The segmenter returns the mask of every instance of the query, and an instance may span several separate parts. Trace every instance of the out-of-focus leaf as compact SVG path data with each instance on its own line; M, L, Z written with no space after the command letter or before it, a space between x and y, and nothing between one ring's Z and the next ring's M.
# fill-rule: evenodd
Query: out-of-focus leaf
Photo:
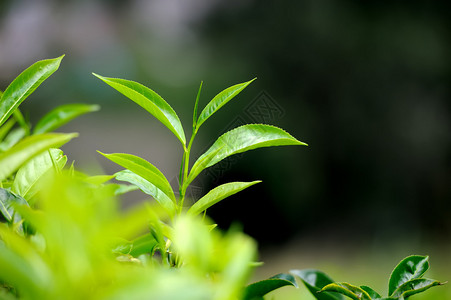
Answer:
M184 145L187 143L182 125L176 113L172 108L162 97L152 90L139 83L132 81L121 79L105 77L92 73L97 77L130 99L150 113L168 128L180 141Z
M383 297L371 288L367 286L360 286L360 288L367 292L370 297L374 300L380 299Z
M236 154L241 153L246 151L263 147L290 145L308 145L299 141L283 130L274 126L261 124L247 124L227 132L218 138L214 143L205 153L200 156L194 164L187 179L187 184L189 184L202 170L215 164L227 157Z
M253 283L247 286L245 290L243 299L250 300L263 299L263 296L270 292L275 290L284 286L292 286L297 287L297 285L294 277L289 274L282 273L274 276L268 279Z
M196 123L196 130L211 116L223 106L237 95L253 81L256 79L249 80L250 81L235 85L224 90L214 97L206 106L201 113Z
M402 298L406 299L411 296L418 293L425 291L430 288L436 286L440 285L442 284L438 281L430 279L422 278L417 278L408 281L404 283L395 290L391 296L391 297L398 298L402 299Z
M323 291L336 292L342 294L354 300L372 300L371 298L366 291L357 286L352 285L344 282L340 283L335 283L329 284L322 288L321 291L322 293Z
M19 167L36 155L50 148L57 148L79 135L76 133L67 134L57 133L46 133L48 134L35 135L27 137L5 152L0 154L0 181L5 179L19 169Z
M11 130L4 140L0 144L0 152L2 152L6 151L12 147L25 137L26 133L26 131L21 127Z
M117 184L117 188L115 191L115 195L117 196L125 194L129 192L134 191L140 189L137 186L132 184L133 185L121 184Z
M29 200L38 192L37 184L41 178L43 178L47 173L55 168L62 170L66 163L67 159L62 150L53 148L36 156L23 165L18 171L15 177L11 190L17 194L28 200ZM54 158L54 162L52 160L52 155ZM55 161L56 166L53 166Z
M213 189L191 206L187 213L194 215L196 215L207 209L213 205L224 199L249 187L262 181L254 181L252 182L235 182L223 184Z
M0 143L10 131L14 125L16 121L16 120L12 118L13 119L8 120L6 123L1 126L0 127Z
M152 253L155 247L158 243L156 239L154 238L152 234L146 234L134 240L131 244L132 246L130 251L129 254L135 257L138 257L139 255Z
M139 175L129 170L123 170L115 174L117 180L122 181L128 182L132 184L137 186L140 190L147 194L151 196L163 207L168 210L169 214L175 212L175 207L174 203L169 196L153 183Z
M6 189L0 188L0 210L3 215L8 222L13 223L18 223L22 219L20 215L15 211L14 205L18 204L23 205L28 205L27 201L21 197L17 195L14 194Z
M28 135L30 134L30 126L19 109L17 108L16 108L13 113L14 117L17 121L18 123L25 132L27 136Z
M97 105L79 104L66 104L57 107L49 112L43 117L38 121L33 130L33 134L39 134L49 132L54 130L66 124L75 118L84 114L91 112L98 111L101 107Z
M346 299L341 295L336 293L329 293L327 292L317 293L325 286L334 282L329 276L322 272L318 270L310 269L305 269L303 270L291 270L290 273L294 275L299 277L307 288L316 299L321 300L342 300Z
M54 59L42 60L35 63L24 71L9 85L0 98L0 126L7 120L18 106L46 79L57 70L63 57L63 56Z
M390 277L389 284L389 295L392 295L396 289L397 289L406 282L417 278L421 278L426 271L427 271L429 267L428 256L413 255L407 257L400 262L395 268L392 273Z
M107 182L115 177L114 175L96 175L94 176L88 176L84 178L83 179L84 182L92 184L97 185L103 184Z

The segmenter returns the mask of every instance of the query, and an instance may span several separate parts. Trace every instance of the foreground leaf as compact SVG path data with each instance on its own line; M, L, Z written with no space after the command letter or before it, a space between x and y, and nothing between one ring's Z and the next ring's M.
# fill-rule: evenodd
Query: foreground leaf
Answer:
M213 205L224 199L249 187L262 181L254 181L252 182L237 182L227 183L219 186L215 188L209 192L195 203L195 204L191 206L187 213L189 214L196 215L207 209Z
M235 85L224 90L214 97L206 106L201 113L196 123L196 130L211 116L223 106L237 95L253 81L256 79L249 80L250 81Z
M8 87L4 92L0 99L0 126L6 121L20 104L46 79L57 70L63 57L63 56L57 58L39 61L35 63L20 74Z
M344 295L354 300L372 300L371 298L366 291L359 287L344 282L342 283L335 283L329 284L322 288L320 292L327 291L332 292L336 292Z
M308 145L299 141L283 130L274 126L261 124L249 124L231 130L220 136L208 150L197 159L192 168L188 177L187 184L194 180L201 171L217 163L227 157L236 154L241 153L246 151L263 147L290 145Z
M50 148L57 148L79 135L76 133L67 134L59 133L49 133L45 134L41 134L27 137L5 152L0 154L0 181L4 180L18 170L20 166L36 155Z
M306 269L302 270L291 270L290 273L300 278L306 287L316 299L321 300L343 300L345 299L341 294L324 292L318 293L321 289L329 284L334 283L334 282L329 276L322 272L318 270L310 269Z
M147 194L151 196L162 206L167 209L169 213L175 212L175 206L173 200L164 192L154 184L148 180L137 174L129 170L123 170L115 174L117 180L122 181L128 182L138 187L142 191Z
M396 289L398 289L401 285L410 280L422 277L424 273L428 270L429 266L428 260L429 258L428 256L412 255L402 260L395 268L392 273L390 277L389 284L389 295L392 295Z
M431 287L440 285L442 284L438 281L430 279L422 278L418 278L406 282L400 286L395 290L391 296L391 297L404 299L418 293L425 291Z
M121 79L104 77L96 74L93 74L97 77L130 99L150 113L174 133L184 146L187 143L182 125L176 113L168 103L159 95L152 90L139 83L132 81Z
M62 105L54 109L41 118L34 128L33 134L39 134L49 132L54 130L64 125L75 118L84 114L91 112L98 111L101 107L97 105L79 104L65 104L67 105Z
M53 148L36 156L21 167L18 171L15 177L11 190L17 194L28 200L30 200L37 192L37 184L41 178L42 178L50 171L56 167L60 170L65 166L67 159L62 150ZM51 159L53 155L54 160Z
M263 299L263 296L270 292L271 292L281 287L290 285L296 287L297 285L295 279L292 275L283 273L274 276L268 279L264 280L248 285L245 290L243 299L250 300Z

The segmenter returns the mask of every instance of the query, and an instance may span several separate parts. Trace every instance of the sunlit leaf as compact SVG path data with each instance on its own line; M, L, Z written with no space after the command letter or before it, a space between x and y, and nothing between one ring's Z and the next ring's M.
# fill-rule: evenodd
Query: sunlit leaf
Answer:
M100 106L96 105L80 104L66 104L58 107L52 110L43 117L39 121L35 126L33 130L33 134L39 134L49 132L54 130L64 125L75 118L82 115L87 113L96 111L100 109Z
M392 295L396 289L398 289L401 285L410 280L422 277L429 267L428 256L412 255L402 260L395 268L392 273L390 277L389 284L389 295Z
M179 119L176 113L168 103L159 95L150 89L139 83L127 80L114 78L109 78L94 74L97 77L130 99L150 113L169 129L173 132L183 145L187 144L183 128Z
M7 120L18 106L46 79L57 70L63 57L63 56L57 58L39 61L35 63L20 74L6 89L0 99L0 126Z
M175 206L173 200L163 191L159 188L153 183L141 176L129 170L123 170L115 174L116 179L120 181L128 182L138 187L142 191L147 194L151 196L161 205L165 208L171 213L175 211Z
M294 275L299 277L307 288L316 299L321 300L345 300L344 296L336 293L329 293L327 292L317 293L325 286L334 282L329 276L322 272L318 270L310 269L306 269L302 270L291 270L290 273Z
M62 150L53 148L36 156L23 165L18 171L15 177L11 190L17 194L28 200L29 200L37 193L38 189L37 184L41 178L42 178L50 171L54 169L54 163L51 156L55 158L56 167L60 170L65 166L67 159Z
M383 298L382 297L382 296L371 288L367 286L360 286L360 288L368 293L368 295L374 300Z
M408 281L404 283L395 290L391 296L391 297L405 299L415 294L420 293L427 290L428 289L435 286L441 285L442 284L438 281L430 279L422 278L417 278Z
M36 155L50 148L57 148L79 135L76 133L67 134L59 133L48 133L46 134L35 135L27 137L5 152L0 154L0 181L5 179L19 169L20 166Z
M6 122L6 123L1 126L0 127L0 143L10 131L13 127L16 121L15 119L11 118L11 119Z
M291 286L298 287L294 277L289 274L282 273L274 276L268 279L253 283L247 286L245 290L243 300L263 299L264 295L275 290L284 286Z
M254 181L252 182L237 182L227 183L219 186L213 189L191 206L187 213L194 215L196 215L207 209L213 205L224 199L249 187L262 181Z
M194 164L187 179L187 183L190 183L202 170L215 164L227 157L236 154L241 153L246 151L263 147L290 145L307 145L304 143L299 141L283 130L274 126L259 124L247 124L227 132L218 138L214 143L205 153L200 156Z
M256 79L254 79L247 82L235 85L224 90L214 97L206 106L201 113L196 123L196 130L211 116L223 106L237 95L253 81Z
M366 291L357 286L352 285L344 282L340 283L333 283L329 284L322 288L321 292L327 291L330 292L336 292L344 295L354 300L372 300L371 298Z

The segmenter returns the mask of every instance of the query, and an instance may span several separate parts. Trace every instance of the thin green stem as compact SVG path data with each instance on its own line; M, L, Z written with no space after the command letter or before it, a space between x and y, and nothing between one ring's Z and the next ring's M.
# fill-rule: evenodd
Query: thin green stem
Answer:
M185 146L184 150L184 154L182 164L184 164L183 169L183 179L181 175L180 178L180 187L181 185L180 191L179 212L180 214L182 212L186 191L186 190L188 186L185 184L188 176L189 162L190 154L192 145L197 132L196 128L193 132L191 137L187 149Z

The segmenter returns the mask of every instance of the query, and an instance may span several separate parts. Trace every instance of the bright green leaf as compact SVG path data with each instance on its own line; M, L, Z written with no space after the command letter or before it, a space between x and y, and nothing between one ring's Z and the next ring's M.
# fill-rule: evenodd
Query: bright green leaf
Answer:
M382 297L382 296L371 288L367 286L360 286L360 288L367 292L370 297L374 300L381 299Z
M66 104L58 107L52 110L43 117L39 121L34 128L33 134L39 134L49 132L54 130L64 125L75 118L84 114L91 112L98 111L101 107L97 105L79 104Z
M195 130L197 125L197 121L198 105L200 97L202 87L203 83L203 81L201 81L198 92L196 99L194 108L193 113L193 133Z
M141 84L132 81L114 78L109 78L94 74L97 77L146 110L172 131L184 146L187 143L182 125L176 113L168 103L159 95L150 89Z
M20 104L46 79L57 70L63 57L63 56L57 58L39 61L35 63L20 74L8 87L4 92L0 99L0 126L6 121Z
M341 295L336 293L330 293L326 292L318 293L322 288L334 282L329 276L322 272L318 270L310 269L305 269L303 270L291 270L290 273L294 275L299 277L307 288L316 299L321 300L342 300L346 299Z
M391 297L396 298L403 298L405 299L415 294L425 291L430 288L434 286L438 286L442 284L438 281L430 279L422 278L417 278L408 281L403 284L396 289L391 296Z
M53 148L36 156L23 165L18 171L15 177L11 191L17 194L28 200L29 200L38 192L37 185L38 181L46 175L47 173L55 168L51 155L55 158L56 167L60 170L65 166L67 159L62 150Z
M414 279L422 277L424 273L428 270L429 266L428 260L429 258L428 256L412 255L402 260L395 268L392 273L390 277L389 284L389 295L392 295L396 289L406 282Z
M292 275L283 273L274 276L268 279L253 283L246 287L243 299L247 300L258 299L263 299L263 296L272 291L284 286L292 286L297 287L295 279Z
M254 181L252 182L237 182L227 183L219 186L213 189L200 199L193 205L191 207L188 211L189 214L196 215L207 209L213 205L224 199L257 183L262 181Z
M211 116L223 106L237 95L253 81L256 79L254 79L247 82L235 85L224 90L214 97L207 105L200 114L198 119L196 123L196 130Z
M6 151L12 147L25 137L26 133L25 129L21 127L19 127L10 131L9 133L4 140L0 144L0 152L2 152Z
M0 153L0 181L5 179L19 169L20 166L36 155L50 148L57 148L79 135L76 133L67 134L59 133L48 133L46 134L36 135L27 137L4 153Z
M13 119L8 120L4 125L0 126L0 143L10 131L14 125L16 121L16 120L12 118Z
M18 123L25 132L27 136L30 134L30 126L19 109L18 108L13 111L14 119L16 119Z
M274 126L259 124L247 124L227 132L218 138L214 143L205 153L200 156L194 164L187 179L187 184L194 180L201 171L217 163L227 157L236 154L241 153L246 151L263 147L290 145L307 145L304 143L299 141L283 130Z
M173 200L163 191L152 182L137 174L129 170L123 170L115 174L117 180L122 181L128 182L138 187L142 191L147 194L153 197L159 204L165 208L171 213L175 211L175 206Z
M359 287L343 282L341 283L333 283L329 284L322 288L320 292L326 291L331 292L336 292L344 295L354 300L372 300L370 296L369 296L367 292Z

